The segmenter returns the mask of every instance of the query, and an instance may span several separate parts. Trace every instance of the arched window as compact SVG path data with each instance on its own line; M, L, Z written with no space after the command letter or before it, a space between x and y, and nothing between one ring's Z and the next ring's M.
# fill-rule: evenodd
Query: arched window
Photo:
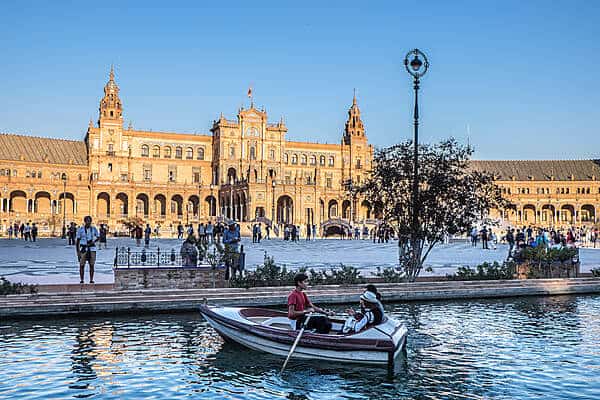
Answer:
M322 166L326 165L325 164L326 159L325 156L321 155L320 158L320 165Z
M182 148L180 147L176 147L175 152L175 158L180 159L182 159Z
M250 146L249 153L249 158L252 160L256 160L256 148L254 146Z
M291 163L293 164L297 164L298 162L298 158L297 154L293 154L291 159Z
M172 151L171 147L167 146L164 150L164 158L171 158L172 156Z
M302 156L301 154L301 164L303 165L307 165L307 157L304 153Z
M230 147L229 151L230 149L229 155L230 159L236 158L235 157L235 148L234 146L230 146Z
M329 158L329 166L333 167L334 165L334 158L335 157L331 156Z
M159 158L160 156L160 147L158 146L154 146L153 149L153 158Z
M289 162L289 157L287 153L284 153L283 159L285 164L288 164ZM599 191L600 193L600 189L599 187Z
M310 165L316 165L316 156L312 155L311 154L310 161Z
M269 152L269 159L271 160L275 160L275 151L274 149L270 149Z
M200 160L204 160L204 149L205 148L201 147L197 149L197 159Z
M193 159L193 149L191 148L187 148L186 151L186 159L190 160Z
M147 145L142 145L141 150L141 156L144 157L148 157L149 155L149 146Z

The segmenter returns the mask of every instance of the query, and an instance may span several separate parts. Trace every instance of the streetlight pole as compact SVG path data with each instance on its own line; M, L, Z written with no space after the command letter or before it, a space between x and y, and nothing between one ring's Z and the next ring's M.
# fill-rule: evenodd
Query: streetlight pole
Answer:
M275 180L272 180L272 212L271 225L273 226L275 223L275 192L276 184Z
M210 185L210 191L211 195L210 200L211 198L210 204L209 217L215 216L215 218L217 213L216 206L216 201L213 195L214 184L212 182ZM213 207L214 209L214 214L216 215L213 215Z
M413 189L412 225L413 235L419 236L417 230L420 230L418 226L418 192L419 188L418 175L418 128L419 122L418 95L418 91L420 87L420 78L424 76L428 69L429 63L424 53L417 49L413 49L405 55L404 64L407 71L413 78L414 89L415 93L415 102L413 115L414 119L414 143L413 166ZM408 60L412 55L412 60Z
M62 234L61 238L64 239L66 238L66 185L67 177L66 173L62 173L61 178L63 182L63 200L62 204L63 210L63 219L62 230Z

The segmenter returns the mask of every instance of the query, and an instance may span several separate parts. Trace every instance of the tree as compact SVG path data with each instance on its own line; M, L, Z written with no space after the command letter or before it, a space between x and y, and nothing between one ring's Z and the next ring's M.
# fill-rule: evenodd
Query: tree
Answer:
M375 213L381 217L382 221L395 229L399 238L399 264L409 281L414 281L418 276L427 257L432 249L449 234L465 233L479 220L486 216L490 209L511 207L510 203L501 196L501 191L495 183L491 174L469 168L469 161L473 151L472 147L460 145L455 139L451 138L432 145L428 144L419 145L419 187L417 207L417 225L413 226L412 214L414 206L412 192L413 172L413 142L409 141L376 151L374 162L374 167L360 191L371 204Z

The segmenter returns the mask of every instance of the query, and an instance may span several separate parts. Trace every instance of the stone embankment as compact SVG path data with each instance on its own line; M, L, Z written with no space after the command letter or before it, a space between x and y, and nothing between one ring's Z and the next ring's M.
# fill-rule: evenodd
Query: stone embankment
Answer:
M86 291L75 290L79 285L60 286L61 291L53 292L44 290L35 295L11 295L0 298L0 319L15 318L33 318L63 315L91 315L111 313L147 313L195 311L205 298L210 304L234 306L285 306L291 287L274 287L243 289L235 288L206 289L114 291L107 285L90 290L91 286L84 286ZM553 279L494 281L457 281L381 284L377 285L386 302L420 301L462 299L498 298L521 296L588 294L600 294L600 278L576 278L574 279ZM348 286L324 286L312 287L309 291L311 300L317 304L333 304L356 303L365 285L350 285Z

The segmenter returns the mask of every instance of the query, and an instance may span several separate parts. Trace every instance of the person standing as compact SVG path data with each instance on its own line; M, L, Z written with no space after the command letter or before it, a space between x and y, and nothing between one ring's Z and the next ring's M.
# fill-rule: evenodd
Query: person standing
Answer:
M310 241L311 239L311 228L310 224L307 224L306 227L306 241Z
M38 228L36 224L37 223L33 223L31 229L31 238L33 242L35 242L37 238L38 234Z
M209 221L207 225L206 230L207 243L213 243L214 241L214 227L212 223L212 221Z
M270 240L270 234L271 226L267 224L265 229L266 231L266 239L269 240Z
M184 229L182 224L180 222L177 227L177 237L178 239L182 239L183 237Z
M8 238L9 240L12 239L13 232L13 228L11 223L8 227L7 231L8 235Z
M80 269L80 284L84 284L84 271L86 262L89 263L90 273L90 284L94 283L93 276L94 278L94 268L96 257L96 243L99 239L99 233L95 226L92 225L92 220L91 216L86 216L84 219L84 225L79 228L76 234L76 248Z
M31 228L29 223L28 221L24 228L24 239L25 241L29 241L31 238Z
M317 232L316 226L314 223L312 226L312 234L313 240L316 240Z
M489 249L488 244L488 231L485 225L480 232L481 236L482 244L482 249Z
M145 229L144 232L144 246L145 248L149 248L151 234L152 232L151 228L149 224L147 224Z
M141 240L143 236L143 231L141 226L140 225L136 225L136 226L134 229L134 236L136 240L136 246L141 246Z
M20 237L23 241L25 238L24 236L25 224L23 223L22 222L19 228L19 230Z
M206 244L206 229L204 225L204 223L200 223L198 227L198 236L200 243Z
M514 230L510 228L508 228L506 236L506 240L509 246L509 250L508 252L507 259L509 259L512 257L512 253L515 245L515 237L513 232Z
M102 249L103 244L106 250L107 248L107 238L108 230L106 225L101 223L99 231L99 249Z
M223 232L223 237L222 241L225 246L226 252L230 255L226 261L226 274L225 279L228 280L231 276L235 276L237 271L240 270L238 262L239 260L238 253L239 255L239 250L240 234L236 227L235 223L233 221L229 223L229 228ZM241 270L240 273L241 276Z

